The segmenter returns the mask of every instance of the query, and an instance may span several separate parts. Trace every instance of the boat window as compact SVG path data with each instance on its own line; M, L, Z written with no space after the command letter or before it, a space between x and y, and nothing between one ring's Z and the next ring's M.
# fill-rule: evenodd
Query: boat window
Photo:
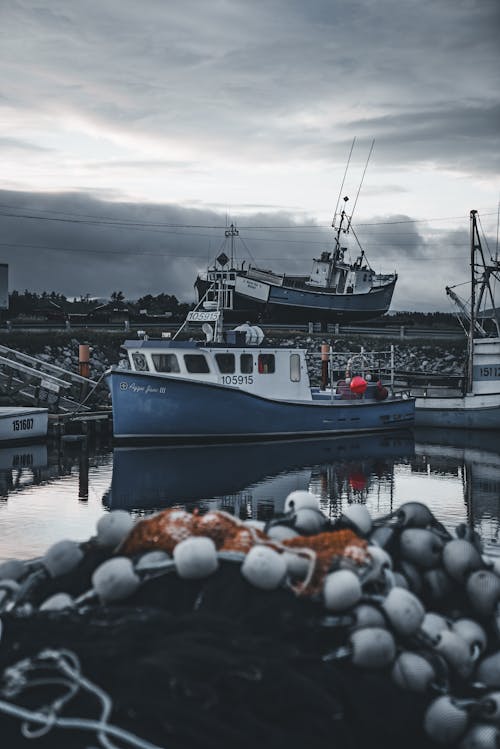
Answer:
M299 382L301 377L300 366L300 354L290 354L290 380L293 382Z
M177 357L175 354L167 353L169 354L152 354L152 358L156 371L160 372L171 373L176 373L180 372L180 369Z
M258 359L258 369L259 373L264 374L271 374L275 372L275 358L274 354L259 354Z
M136 371L148 371L149 369L147 361L145 355L141 353L135 352L132 355L133 364Z
M242 374L251 374L253 371L253 354L240 354L240 370Z
M200 354L185 354L184 357L186 368L189 373L209 373L209 367L206 359L204 355Z
M234 354L224 353L220 353L215 355L215 357L219 370L223 374L231 374L235 372L235 358Z

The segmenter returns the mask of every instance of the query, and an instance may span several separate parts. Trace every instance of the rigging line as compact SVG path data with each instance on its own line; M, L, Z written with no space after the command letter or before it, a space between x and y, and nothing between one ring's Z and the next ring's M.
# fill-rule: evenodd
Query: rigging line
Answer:
M371 157L374 147L375 141L373 138L371 146L365 165L361 180L359 185L358 190L354 204L348 224L347 231L350 229L352 221L356 208L358 200L362 187L367 169L369 161Z
M351 146L343 178L340 188L335 209L334 215L331 226L334 227L338 210L338 208L342 193L345 180L353 151L355 145L356 137L354 137Z
M479 214L477 217L481 230L484 242L485 242L486 246L487 249L490 255L490 260L493 261L493 260L484 229L482 225L481 218Z

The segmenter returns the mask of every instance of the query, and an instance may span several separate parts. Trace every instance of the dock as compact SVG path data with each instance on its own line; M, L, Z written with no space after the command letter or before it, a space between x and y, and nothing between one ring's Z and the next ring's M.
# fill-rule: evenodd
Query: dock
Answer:
M90 438L95 438L103 436L112 435L112 410L110 408L93 411L86 411L77 414L57 413L53 413L49 414L48 430L48 436L53 437L84 436Z

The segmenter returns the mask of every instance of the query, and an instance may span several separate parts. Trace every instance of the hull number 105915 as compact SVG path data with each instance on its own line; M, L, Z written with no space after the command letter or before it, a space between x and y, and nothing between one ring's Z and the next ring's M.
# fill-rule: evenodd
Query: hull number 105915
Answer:
M227 385L249 385L253 384L253 375L228 375L226 376L222 376L222 384Z

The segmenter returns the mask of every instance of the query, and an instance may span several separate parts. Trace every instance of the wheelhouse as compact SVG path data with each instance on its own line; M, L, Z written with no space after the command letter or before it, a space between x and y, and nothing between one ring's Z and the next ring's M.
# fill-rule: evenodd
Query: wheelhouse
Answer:
M236 347L219 344L208 345L197 342L184 342L157 340L128 340L123 344L129 369L142 375L158 377L190 379L244 390L260 396L281 399L312 400L305 349L268 348L247 346Z

